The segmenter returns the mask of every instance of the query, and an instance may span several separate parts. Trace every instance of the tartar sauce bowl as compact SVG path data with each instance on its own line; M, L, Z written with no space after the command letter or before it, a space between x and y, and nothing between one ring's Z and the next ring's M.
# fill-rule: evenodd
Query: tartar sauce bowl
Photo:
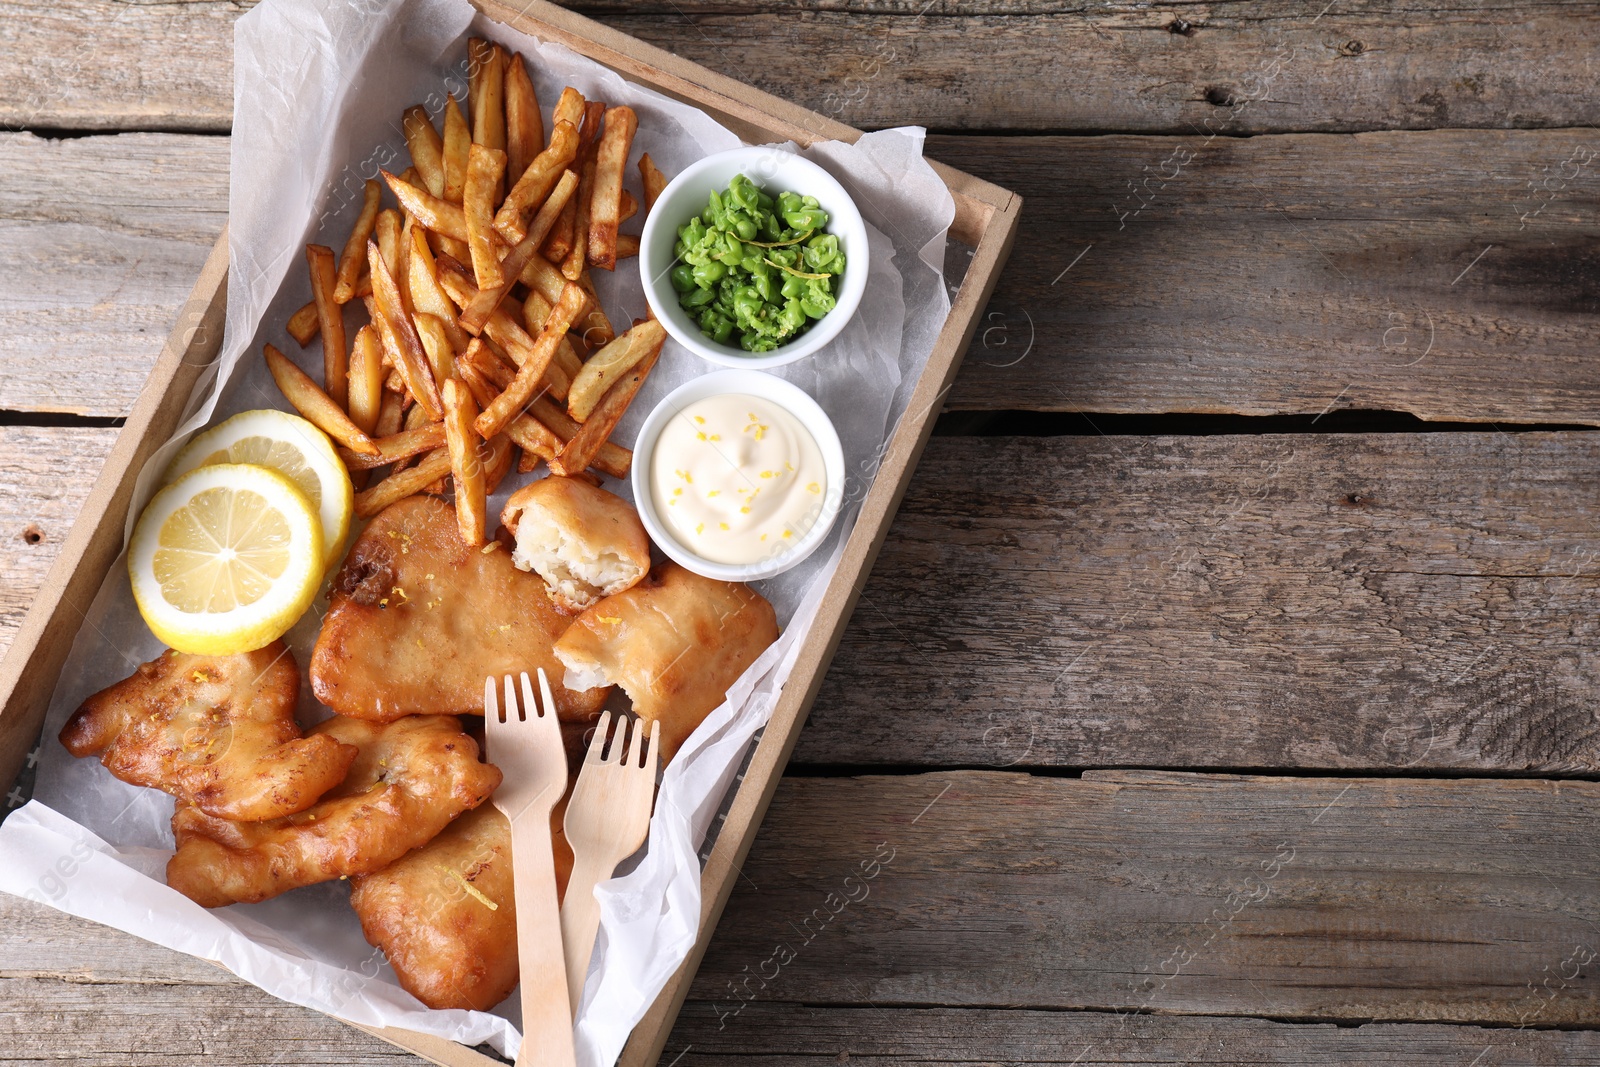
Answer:
M644 292L652 311L675 341L706 360L724 366L745 369L771 368L793 362L821 350L845 328L861 303L869 272L867 232L861 214L844 188L823 168L797 155L768 146L754 146L713 154L690 165L669 182L647 215L641 237L639 262ZM719 343L707 336L682 308L668 274L674 265L678 229L705 210L711 191L723 192L738 174L744 174L764 192L774 197L786 191L815 198L830 218L825 232L836 234L847 261L834 308L796 338L768 353L748 353L734 344Z
M762 372L743 370L711 372L683 384L664 397L648 415L635 441L631 478L635 506L653 542L671 559L701 576L728 581L751 581L772 577L799 564L813 553L827 537L841 510L845 478L844 453L831 419L806 392L784 380ZM730 394L741 394L761 399L790 413L811 436L820 451L826 478L812 526L784 548L776 543L772 553L749 563L733 564L710 561L689 547L677 536L657 506L652 486L657 444L668 423L699 400Z

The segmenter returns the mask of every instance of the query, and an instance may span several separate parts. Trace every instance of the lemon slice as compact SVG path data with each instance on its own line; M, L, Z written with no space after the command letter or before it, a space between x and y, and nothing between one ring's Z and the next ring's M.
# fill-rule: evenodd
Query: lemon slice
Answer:
M134 598L147 624L158 638L181 653L228 655L257 649L284 635L310 606L325 572L321 521L307 497L289 478L263 466L219 463L195 468L158 492L138 520L130 545L128 562Z
M353 491L349 474L325 433L306 420L277 410L267 409L242 412L197 435L179 452L165 474L165 484L198 467L216 464L252 464L274 469L294 482L311 502L320 518L329 569L341 559L353 512Z

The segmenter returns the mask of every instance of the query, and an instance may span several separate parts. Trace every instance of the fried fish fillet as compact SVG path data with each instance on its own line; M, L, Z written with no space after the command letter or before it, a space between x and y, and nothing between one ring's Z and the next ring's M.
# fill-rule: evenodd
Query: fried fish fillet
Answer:
M404 989L431 1008L489 1010L509 996L519 980L509 821L490 804L461 816L430 843L375 873L354 878L351 900L368 942L383 951ZM552 835L559 898L563 895L574 857L563 835ZM552 831L559 831L567 802L563 800L552 813Z
M293 715L299 690L299 671L288 648L280 640L253 652L229 656L199 656L169 650L156 660L141 665L132 676L88 698L61 730L60 742L76 757L100 754L103 765L121 781L164 790L213 817L245 821L271 819L302 811L342 780L356 755L355 748L327 735L304 737Z
M724 701L728 689L779 635L773 606L747 585L702 577L670 561L657 567L638 585L602 600L577 617L554 649L565 668L565 686L621 684L641 719L661 722L661 757L664 765L701 722Z
M502 781L498 767L478 761L478 746L450 716L410 716L384 725L336 716L313 729L313 736L329 736L359 751L344 780L317 804L298 814L266 822L244 823L215 818L192 806L180 805L172 817L177 849L167 868L168 884L207 908L263 900L304 885L378 870L432 839L462 812L478 807Z
M316 699L343 715L385 722L413 713L481 715L485 678L544 668L554 682L562 673L551 647L571 621L551 601L548 588L540 576L517 569L504 545L487 552L462 544L452 506L430 496L414 496L392 505L377 516L356 541L333 584L332 599L311 659L310 674ZM596 718L608 693L603 688L577 694L557 685L554 691L559 717L572 721Z

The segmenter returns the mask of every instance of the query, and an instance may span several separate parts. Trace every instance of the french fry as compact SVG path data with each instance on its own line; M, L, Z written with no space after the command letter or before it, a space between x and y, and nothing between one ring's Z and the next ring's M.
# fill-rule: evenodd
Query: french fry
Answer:
M444 189L443 142L424 106L418 105L407 109L403 115L402 123L410 155L424 185L433 196L442 197Z
M436 254L443 254L448 255L462 262L470 262L470 250L466 241L428 230L428 239Z
M533 358L535 340L505 308L497 308L485 323L482 335L487 341L503 350L519 368ZM564 401L569 391L572 372L567 369L578 362L567 337L563 336L557 344L555 357L550 360L544 371L544 383L553 395ZM443 261L439 278L453 300L464 307L469 306L477 294L463 267L453 261ZM547 311L539 317L540 329L549 316Z
M337 285L334 290L335 300L342 305L355 297L355 288L364 260L364 251L366 243L373 233L380 207L381 187L377 181L369 179L365 182L363 205L339 259L337 275Z
M538 422L556 434L564 444L572 439L582 427L548 396L536 397L528 408L529 414ZM617 478L627 478L631 465L632 451L608 440L600 446L591 465L596 469Z
M559 343L564 337L573 319L584 303L585 295L580 286L570 285L563 292L525 360L519 367L516 378L477 418L474 426L482 437L489 438L500 432L535 394Z
M458 353L464 349L470 337L459 325L456 306L440 283L438 269L433 254L426 241L423 231L414 229L412 234L410 260L407 273L407 282L413 314L422 313L432 315L441 321L450 339L452 349Z
M578 324L581 337L591 349L609 343L616 335L614 327L603 311L588 270L584 268L577 281L589 295L590 300Z
M575 281L586 266L588 234L597 161L596 152L602 122L606 112L604 104L598 101L588 101L586 105L584 124L580 132L581 147L576 165L580 178L576 209L573 218L572 244L561 264L561 272L570 281Z
M479 453L483 441L474 430L473 423L479 411L465 383L451 378L443 384L444 426L455 487L458 528L462 541L473 548L483 544L486 520L485 493L483 460Z
M557 122L553 128L550 145L530 161L511 189L495 216L494 227L510 246L522 241L526 231L523 224L524 215L544 202L577 155L579 144L578 129L571 123Z
M638 164L645 197L644 206L646 213L650 211L668 182L665 176L657 167L648 153L643 153Z
M442 423L425 423L421 426L372 439L377 449L376 454L360 454L342 447L337 450L350 471L363 471L385 466L401 461L445 445L445 431Z
M616 241L621 218L623 173L638 123L637 114L627 106L616 106L605 110L604 127L595 149L589 205L586 255L588 265L614 271L616 260ZM583 218L583 203L579 204L579 219Z
M375 227L374 236L384 260L392 275L398 275L400 236L403 225L400 212L392 208L386 208L379 213Z
M513 466L515 447L508 434L502 433L484 444L487 455L482 462L484 473L484 491L486 496L494 494Z
M286 330L302 348L308 346L311 340L319 335L320 327L316 302L314 298L299 309L291 316L286 324Z
M532 469L537 460L554 458L565 442L541 422L524 413L516 416L502 432L523 450L525 463L518 466L525 472ZM483 364L499 364L499 360L480 339L475 339L461 359L460 378L471 391L480 407L487 407L503 390L503 385L497 385L479 366Z
M506 145L504 98L504 52L497 44L474 38L469 41L469 102L472 118L472 143L503 152Z
M602 397L615 382L641 361L651 351L659 348L664 341L665 329L659 322L648 320L629 330L591 356L574 376L568 399L568 413L581 423L587 420Z
M368 436L353 422L343 409L304 372L268 342L264 347L264 355L269 371L286 399L308 420L353 451L371 454L376 447Z
M575 128L579 126L584 115L585 101L581 93L569 85L564 88L552 111L552 125L563 121L569 122Z
M352 422L369 436L375 431L381 408L384 376L382 361L382 345L375 328L369 324L361 327L355 336L350 357L348 392L348 410Z
M576 189L577 177L566 170L532 221L524 237L500 262L501 282L493 287L484 285L480 274L478 295L461 311L460 326L469 332L478 333L492 312L496 309L518 279L527 263L538 254L539 247L557 217Z
M443 321L435 315L419 312L412 316L423 347L428 356L435 383L443 383L454 375L455 351Z
M632 218L639 210L638 202L626 188L620 190L619 199L619 222L625 222Z
M522 56L515 52L506 61L504 79L506 137L506 149L508 156L507 182L514 187L531 162L542 151L544 140L543 121L534 87Z
M407 314L413 311L409 282L409 274L413 236L417 229L415 218L407 211L396 245L396 255L390 265Z
M561 389L556 390L563 398L567 395L571 381L583 364L572 344L573 338L569 336L559 345L551 366L547 371L547 380L553 380L555 371L560 370ZM538 331L550 316L552 307L539 292L531 292L524 304L524 322L530 331Z
M306 253L314 301L316 303L324 356L324 390L341 409L346 406L348 395L347 388L348 356L342 306L336 300L335 258L331 249L320 245L307 245Z
M374 431L375 439L392 435L402 428L404 413L403 398L398 394L385 391L380 402L379 414Z
M506 166L506 156L503 151L475 143L470 146L467 178L464 192L463 211L465 218L468 244L478 288L499 288L504 282L495 242L493 227L495 191Z
M425 455L416 466L392 473L381 481L356 494L354 510L356 517L364 519L371 518L392 504L415 494L442 477L449 475L451 468L451 458L447 447L439 447Z
M617 259L624 259L638 257L640 250L640 239L637 235L627 234L619 234L617 244Z
M563 475L576 474L593 464L601 447L615 428L659 357L665 335L663 330L662 339L649 349L642 360L612 385L574 436L567 442L562 451L550 464L552 472Z
M386 349L410 392L429 420L436 421L442 416L440 397L428 361L413 323L406 314L396 285L375 243L369 243L368 254L373 281L376 312L375 322Z
M466 174L469 148L472 138L466 119L452 94L447 100L441 151L444 180L443 199L456 204L461 204Z
M466 241L468 237L465 214L459 202L454 203L435 197L423 189L406 182L387 171L381 171L382 175L402 207L427 229L460 241Z

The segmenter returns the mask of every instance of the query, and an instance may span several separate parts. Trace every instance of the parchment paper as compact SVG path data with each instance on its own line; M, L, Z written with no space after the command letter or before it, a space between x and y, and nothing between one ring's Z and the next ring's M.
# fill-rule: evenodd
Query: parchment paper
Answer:
M463 0L356 1L266 0L237 22L228 309L222 357L196 390L184 428L142 473L129 528L176 448L196 429L239 411L263 406L289 410L260 362L261 344L271 341L319 378L320 347L302 352L281 328L291 312L310 299L302 249L309 240L340 248L360 205L363 180L409 165L399 121L402 108L420 101L439 119L447 92L466 97L466 36L487 36L526 56L546 116L564 84L640 114L626 183L642 203L635 163L646 150L669 177L699 157L740 145L738 138L698 110L633 84L564 47L537 41L479 17ZM821 354L777 371L815 397L837 425L846 456L845 508L829 541L806 563L757 587L776 607L783 635L746 673L665 770L647 846L622 875L599 887L603 925L577 1026L579 1062L590 1067L613 1064L628 1035L695 941L700 910L699 848L757 730L768 721L884 449L950 308L942 274L945 234L955 209L949 193L921 156L923 131L907 128L866 135L856 146L827 142L804 153L844 183L868 221L872 268L862 308L842 335ZM124 562L118 561L85 616L48 713L34 800L0 825L0 888L218 963L281 998L356 1022L411 1028L514 1056L520 1043L516 994L491 1013L429 1010L400 989L382 954L364 942L342 881L308 887L267 902L206 911L164 885L164 868L172 848L169 796L116 781L94 760L73 760L54 738L69 714L84 698L162 652L132 604ZM671 342L615 436L630 445L642 418L668 390L712 368ZM619 324L645 312L635 261L624 261L615 273L594 272L604 309ZM325 599L287 637L304 673ZM328 716L302 685L301 718L307 725ZM500 497L527 479L513 476ZM625 480L607 487L630 496Z

